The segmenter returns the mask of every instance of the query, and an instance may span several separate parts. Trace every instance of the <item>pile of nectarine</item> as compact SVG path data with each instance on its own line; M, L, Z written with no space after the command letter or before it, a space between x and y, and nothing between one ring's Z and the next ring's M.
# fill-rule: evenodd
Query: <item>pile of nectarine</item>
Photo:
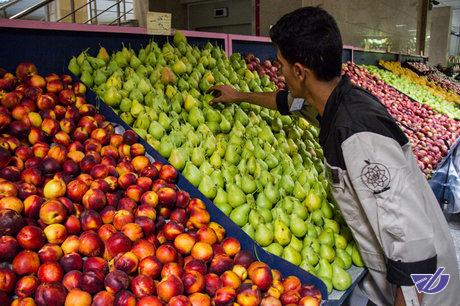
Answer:
M178 189L175 183L178 173L172 166L150 161L134 132L130 130L120 134L115 133L114 126L85 101L85 86L81 83L72 83L71 77L53 74L43 77L39 75L34 64L20 64L15 75L6 73L0 81L0 240L0 296L2 305L166 305L319 305L321 298L320 290L310 285L302 285L297 277L290 276L283 280L279 272L254 259L252 253L241 249L239 241L232 237L226 237L224 228L213 221L201 199L190 199L189 193Z

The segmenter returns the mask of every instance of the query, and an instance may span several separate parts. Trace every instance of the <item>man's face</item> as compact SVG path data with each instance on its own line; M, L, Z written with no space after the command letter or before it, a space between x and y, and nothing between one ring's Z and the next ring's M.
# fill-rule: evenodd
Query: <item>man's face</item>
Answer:
M294 70L294 65L290 64L283 56L279 50L277 52L277 59L280 64L280 68L279 71L285 78L285 80L287 87L290 91L292 96L295 97L301 97L302 89L301 90L301 85L302 85L299 79Z

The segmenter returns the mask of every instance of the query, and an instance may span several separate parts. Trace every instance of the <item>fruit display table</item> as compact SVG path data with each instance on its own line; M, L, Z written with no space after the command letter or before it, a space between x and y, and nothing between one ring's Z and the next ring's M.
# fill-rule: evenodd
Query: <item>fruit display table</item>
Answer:
M229 218L211 201L208 199L183 176L179 173L178 187L190 193L191 197L195 197L204 201L214 221L222 225L230 236L237 237L244 249L254 250L257 259L268 264L270 267L278 269L284 275L294 275L300 278L304 282L310 283L320 288L322 295L326 296L327 292L323 283L318 279L307 272L283 260L279 257L268 253L259 246ZM347 271L352 276L352 285L345 291L340 291L334 290L329 295L324 305L336 306L341 305L350 295L356 286L363 278L367 273L367 269L354 266ZM126 130L131 129L113 110L95 96L91 91L88 95L90 101L96 101L94 104L107 119ZM156 160L168 164L169 162L165 159L142 138L138 141L146 147L146 152Z
M57 24L41 22L0 20L0 40L10 42L9 47L0 49L0 66L13 71L18 62L27 61L36 62L40 67L40 73L60 72L68 73L67 66L70 58L77 55L88 47L92 48L91 53L98 49L100 45L104 46L109 53L121 49L122 44L135 50L139 50L148 44L152 37L146 34L145 29L104 26ZM213 219L223 225L230 236L237 237L244 249L252 250L256 258L281 271L283 275L296 275L304 282L313 284L321 290L323 297L327 296L325 285L319 279L300 268L276 256L272 255L258 245L228 217L196 187L180 174L177 187L189 192L192 197L203 199ZM275 58L276 50L268 38L187 31L183 31L191 45L202 48L208 42L225 50L227 55L237 52L246 53L251 51L262 59ZM391 60L399 55L364 51L357 48L346 46L343 52L343 62L353 59L367 63L379 59ZM346 271L351 275L352 285L345 291L334 291L329 295L326 305L341 305L359 281L366 275L366 269L353 267ZM130 128L110 107L96 99L95 93L89 93L88 101L95 104L103 115L112 122L116 123L126 129ZM156 160L167 163L167 161L144 140L140 140L148 152ZM172 37L156 36L152 39L160 45L166 42L172 42ZM320 155L319 149L313 147L307 154L315 157ZM278 126L279 122L273 119L272 125L274 129ZM242 113L236 113L242 120L246 119ZM248 72L243 76L248 79ZM295 131L289 131L295 136Z

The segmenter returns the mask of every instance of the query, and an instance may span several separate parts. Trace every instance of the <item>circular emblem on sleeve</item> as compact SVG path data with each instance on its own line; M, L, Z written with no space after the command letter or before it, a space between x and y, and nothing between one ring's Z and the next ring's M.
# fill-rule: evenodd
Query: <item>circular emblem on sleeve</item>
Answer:
M372 163L366 160L366 166L362 170L361 174L361 178L366 187L373 191L373 192L377 192L385 190L389 186L391 179L390 173L388 169L385 165L378 163Z

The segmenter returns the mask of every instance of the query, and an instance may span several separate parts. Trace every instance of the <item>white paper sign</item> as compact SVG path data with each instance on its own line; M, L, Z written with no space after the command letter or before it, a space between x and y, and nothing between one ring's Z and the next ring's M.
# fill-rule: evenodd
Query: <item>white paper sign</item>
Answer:
M171 13L155 12L148 12L147 15L147 33L151 35L171 35L171 23L172 15Z

